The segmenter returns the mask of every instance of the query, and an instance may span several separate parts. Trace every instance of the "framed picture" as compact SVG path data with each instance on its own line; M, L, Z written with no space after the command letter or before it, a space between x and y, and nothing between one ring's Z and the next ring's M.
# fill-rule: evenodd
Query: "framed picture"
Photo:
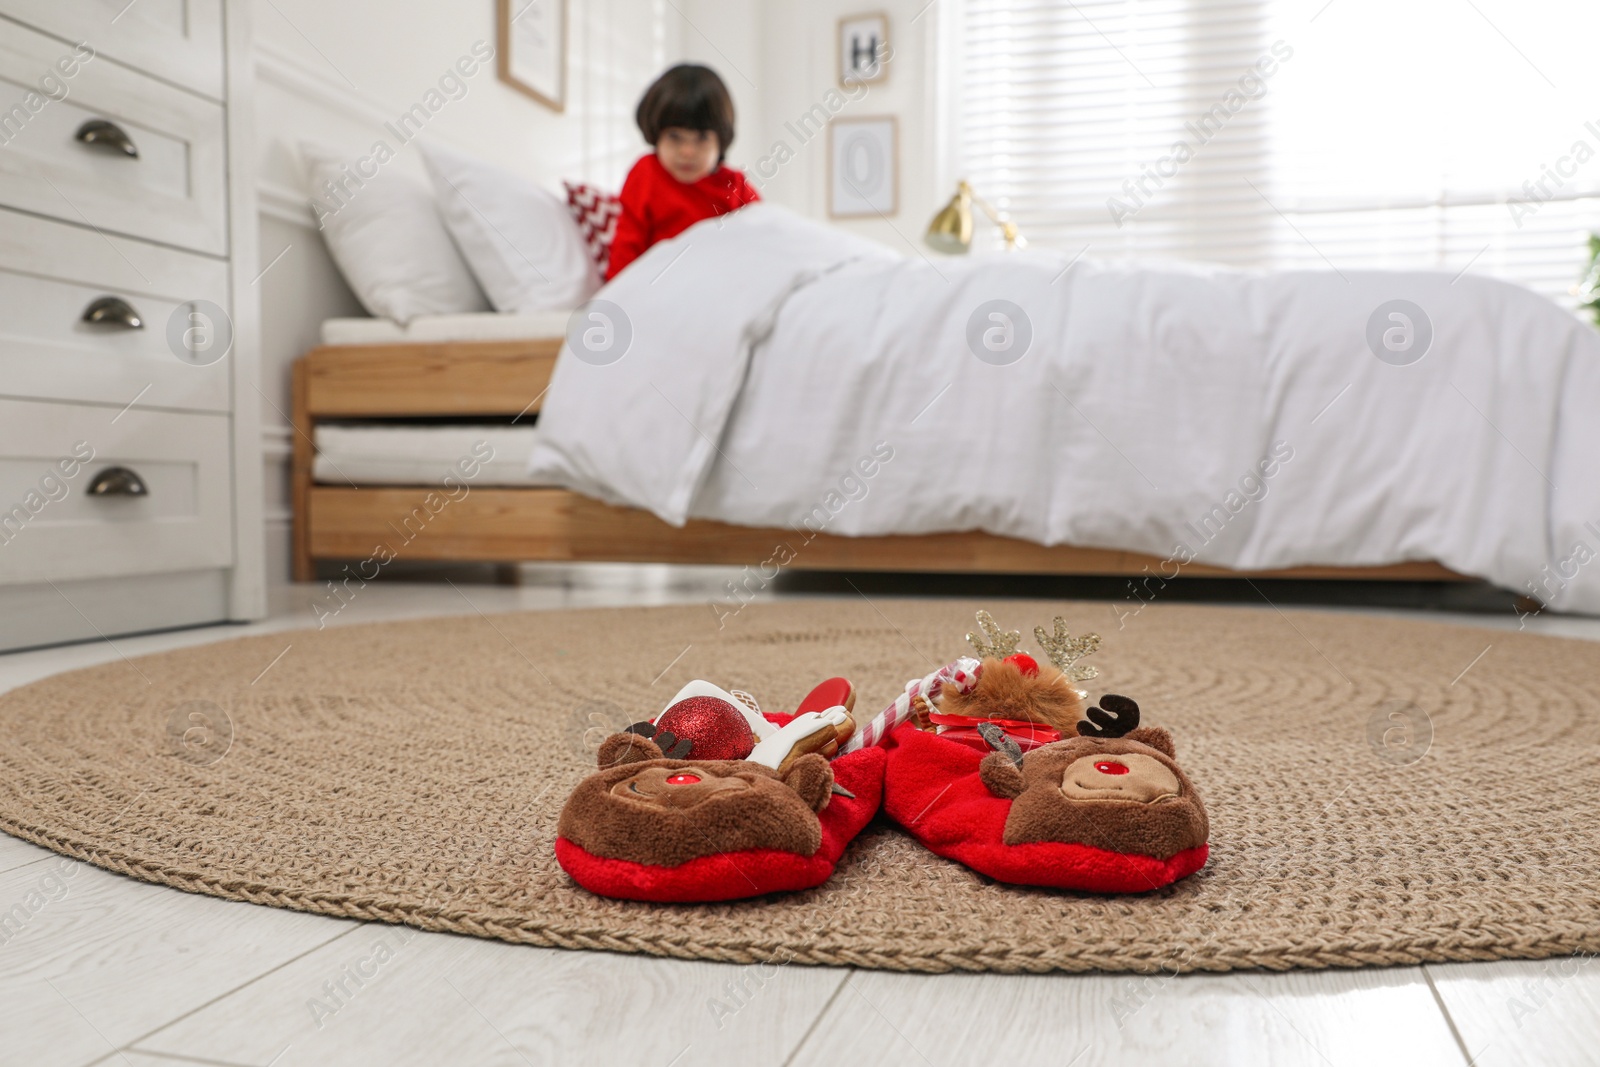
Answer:
M839 21L839 83L841 88L851 88L859 84L884 81L887 76L887 67L884 60L888 43L888 16L883 12L845 17Z
M504 82L557 112L563 112L565 103L567 64L567 0L498 0L498 77Z
M898 123L894 116L835 118L829 125L830 216L845 218L894 215L898 209Z

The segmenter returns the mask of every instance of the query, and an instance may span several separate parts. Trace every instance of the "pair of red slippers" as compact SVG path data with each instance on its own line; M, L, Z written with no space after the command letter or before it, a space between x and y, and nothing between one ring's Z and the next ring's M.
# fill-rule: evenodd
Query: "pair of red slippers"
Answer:
M599 770L578 785L562 810L555 847L559 864L585 889L607 897L673 903L722 901L815 887L829 879L847 846L880 809L934 852L1001 882L1103 893L1135 893L1157 889L1201 869L1208 856L1208 824L1202 800L1176 760L1172 737L1161 727L1140 726L1136 703L1111 694L1089 709L1075 684L1097 673L1076 661L1098 647L1098 636L1072 638L1059 618L1053 634L1034 630L1051 667L1017 651L1021 634L1002 631L981 611L979 635L967 635L981 658L963 658L909 684L880 716L858 730L851 715L855 691L840 677L817 686L792 714L762 713L750 697L693 681L654 719L607 738L599 750Z

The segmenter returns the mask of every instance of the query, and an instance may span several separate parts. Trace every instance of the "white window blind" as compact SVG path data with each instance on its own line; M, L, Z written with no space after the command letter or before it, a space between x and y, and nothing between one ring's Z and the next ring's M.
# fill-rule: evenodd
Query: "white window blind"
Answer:
M1044 0L966 0L957 18L952 77L957 165L981 193L1009 212L1033 242L1101 256L1182 257L1253 267L1370 267L1467 269L1509 277L1565 302L1587 259L1587 233L1600 227L1600 66L1591 56L1600 28L1600 5L1569 5L1550 0Z
M642 140L634 119L637 103L650 83L667 67L670 0L590 0L586 3L567 5L571 21L568 55L569 114L574 115L582 144L578 159L544 159L561 177L578 176L612 190L618 190L632 165L649 148ZM518 0L513 9L520 10L524 0Z

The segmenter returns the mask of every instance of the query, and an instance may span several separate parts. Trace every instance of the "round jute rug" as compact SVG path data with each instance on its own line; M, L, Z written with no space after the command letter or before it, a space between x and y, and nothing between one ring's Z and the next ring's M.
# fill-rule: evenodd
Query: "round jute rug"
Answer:
M1600 949L1600 644L1327 613L1153 605L1119 621L1105 603L804 600L713 611L709 606L473 616L286 633L222 642L56 676L0 697L0 829L132 877L229 899L535 944L747 963L777 961L922 971L1172 971L1412 964L1420 961L1530 958ZM977 607L1025 634L1057 613L1106 637L1092 694L1128 693L1177 738L1180 759L1209 805L1213 853L1204 871L1160 893L1114 898L1000 886L927 852L894 826L875 821L850 849L832 880L815 891L724 905L666 906L601 900L572 885L553 859L555 817L605 733L654 712L687 679L704 676L782 710L830 674L852 676L870 715L912 678L961 653Z

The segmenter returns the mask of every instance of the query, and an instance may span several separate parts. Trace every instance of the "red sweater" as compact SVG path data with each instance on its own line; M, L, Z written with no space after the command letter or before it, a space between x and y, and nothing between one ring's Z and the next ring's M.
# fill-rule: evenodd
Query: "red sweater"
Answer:
M761 198L739 170L722 165L705 177L687 185L672 176L653 152L640 158L631 170L620 193L622 210L611 247L606 280L610 280L657 242L673 237L699 221L726 214Z

